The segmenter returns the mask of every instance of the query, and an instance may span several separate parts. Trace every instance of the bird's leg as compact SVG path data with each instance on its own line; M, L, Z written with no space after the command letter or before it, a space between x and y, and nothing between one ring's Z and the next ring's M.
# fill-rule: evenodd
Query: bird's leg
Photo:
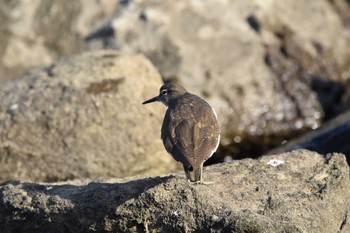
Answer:
M200 175L201 173L200 178L200 180L193 183L198 184L207 185L214 184L214 182L207 182L203 180L203 162L200 166Z

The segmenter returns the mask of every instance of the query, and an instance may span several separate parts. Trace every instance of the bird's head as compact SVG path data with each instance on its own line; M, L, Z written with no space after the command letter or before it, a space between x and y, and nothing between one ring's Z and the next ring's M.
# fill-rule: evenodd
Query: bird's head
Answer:
M175 100L179 97L187 92L183 87L175 83L171 82L167 82L160 88L159 95L144 102L142 103L145 104L151 103L157 101L161 102L167 106L173 101Z

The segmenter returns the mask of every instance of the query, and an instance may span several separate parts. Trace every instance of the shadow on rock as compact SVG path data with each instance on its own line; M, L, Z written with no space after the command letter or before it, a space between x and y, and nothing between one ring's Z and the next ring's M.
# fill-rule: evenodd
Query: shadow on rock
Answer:
M162 177L150 178L120 183L114 183L92 182L85 185L74 185L68 184L56 185L31 183L15 181L10 181L3 184L5 185L0 195L1 201L0 205L3 206L0 211L0 226L6 226L6 232L39 232L52 232L52 229L56 229L55 232L87 232L102 231L108 229L108 220L116 218L115 209L124 203L136 199L147 190L166 182L174 176ZM5 198L8 192L16 193L11 200ZM15 211L18 207L27 210L23 212ZM17 224L18 220L22 224ZM10 206L7 202L11 202Z

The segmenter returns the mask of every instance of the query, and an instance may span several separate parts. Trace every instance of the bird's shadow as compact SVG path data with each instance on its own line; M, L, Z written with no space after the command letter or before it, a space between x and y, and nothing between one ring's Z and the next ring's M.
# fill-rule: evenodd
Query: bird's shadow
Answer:
M0 196L2 200L4 193L1 186L8 185L18 186L21 193L16 203L22 202L22 207L20 212L13 203L10 204L0 203L1 208L0 213L1 218L7 216L7 226L11 226L10 232L23 232L23 226L25 226L25 232L49 232L53 229L57 229L57 232L85 232L93 230L102 231L106 228L105 221L106 218L116 218L116 209L121 205L129 201L136 200L141 195L150 189L175 178L173 175L163 177L157 177L141 179L122 183L114 183L94 182L84 185L75 185L67 184L57 185L30 183L26 182L10 181L0 186ZM20 218L15 217L14 213L21 214ZM16 224L17 219L20 219L21 224Z

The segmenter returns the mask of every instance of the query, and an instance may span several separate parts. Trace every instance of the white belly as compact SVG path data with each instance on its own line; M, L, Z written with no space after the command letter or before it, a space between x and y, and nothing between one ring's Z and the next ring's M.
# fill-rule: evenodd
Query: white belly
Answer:
M209 159L216 151L220 143L220 134L219 134L216 146L215 147L212 151L211 156L210 154ZM214 108L209 104L217 120L218 120L217 114Z

